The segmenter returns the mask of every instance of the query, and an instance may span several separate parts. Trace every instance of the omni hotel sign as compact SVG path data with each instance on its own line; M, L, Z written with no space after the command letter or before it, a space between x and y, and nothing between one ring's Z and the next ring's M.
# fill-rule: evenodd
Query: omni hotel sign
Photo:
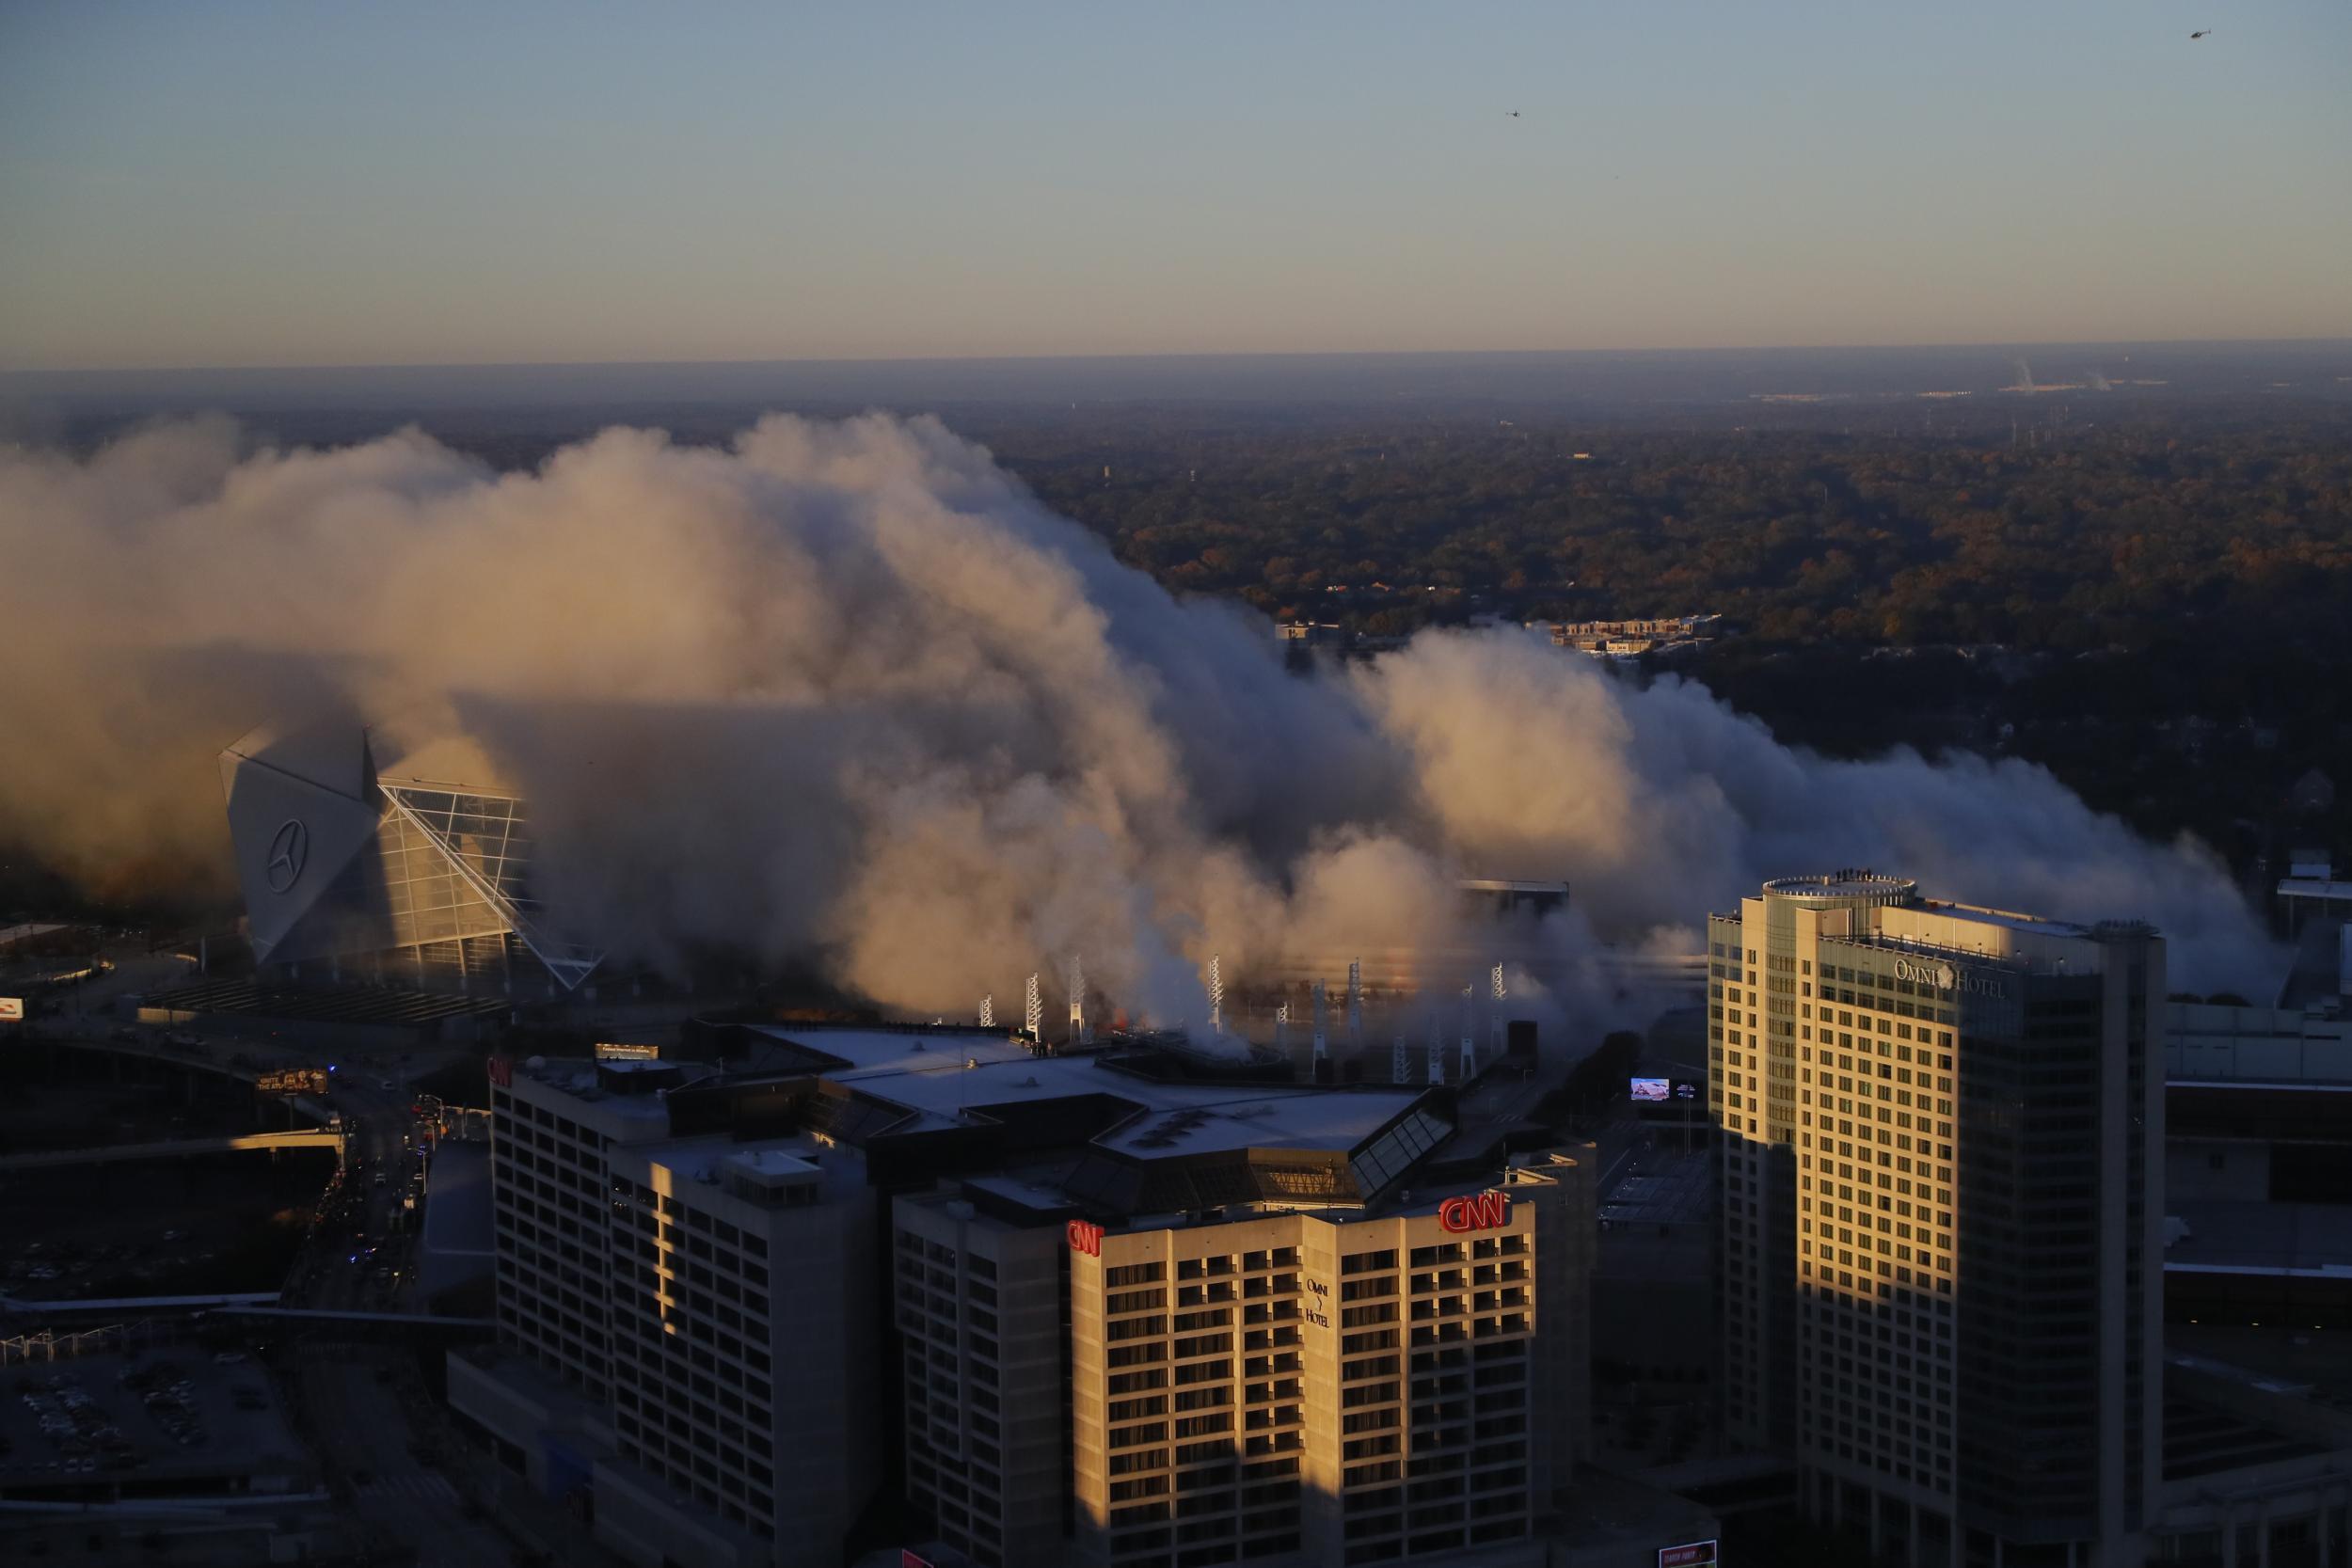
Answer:
M1955 989L1958 978L1957 971L1948 963L1898 958L1895 963L1895 973L1898 979L1947 990Z
M1963 974L1947 961L1899 958L1895 960L1894 971L1896 979L1946 991L1956 991L1995 998L2005 996L2005 990L1995 975Z

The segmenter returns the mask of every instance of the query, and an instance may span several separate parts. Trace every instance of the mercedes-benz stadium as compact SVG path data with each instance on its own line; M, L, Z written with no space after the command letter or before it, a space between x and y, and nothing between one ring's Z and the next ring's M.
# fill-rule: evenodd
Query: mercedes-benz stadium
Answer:
M436 990L555 995L571 992L595 971L602 955L562 936L532 893L533 841L528 805L515 794L485 783L460 783L426 776L430 752L405 744L386 729L349 724L256 730L220 753L221 773L256 964L283 977L392 983Z

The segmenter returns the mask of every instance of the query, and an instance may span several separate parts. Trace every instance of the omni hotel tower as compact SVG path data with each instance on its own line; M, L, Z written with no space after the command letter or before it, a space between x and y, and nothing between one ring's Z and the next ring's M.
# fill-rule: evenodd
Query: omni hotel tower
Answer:
M2166 989L2163 940L2136 921L2085 927L1923 898L1913 880L1844 871L1773 881L1709 926L1709 1101L1721 1146L1724 1416L1732 1439L1795 1458L1806 1511L1820 1522L1869 1537L1878 1560L1947 1568L2085 1568L2139 1561L2161 1482L2161 1168L2146 1157L2162 1140L2161 1004Z

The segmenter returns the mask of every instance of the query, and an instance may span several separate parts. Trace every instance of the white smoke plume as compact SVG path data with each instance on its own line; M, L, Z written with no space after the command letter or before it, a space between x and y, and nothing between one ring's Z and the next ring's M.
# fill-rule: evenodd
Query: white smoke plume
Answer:
M2197 845L2151 846L2026 764L1895 756L1838 764L1789 750L1689 683L1637 687L1518 633L1432 634L1353 674L1290 675L1264 624L1228 604L1173 598L934 421L870 417L834 425L773 417L717 451L614 428L524 473L498 474L411 430L337 451L253 451L226 420L181 422L127 436L85 460L40 450L0 451L0 602L17 677L0 685L0 828L91 879L227 863L214 753L248 726L290 712L426 710L480 766L532 799L548 900L619 957L674 965L702 947L818 965L848 989L913 1013L960 1012L1079 951L1108 998L1163 1020L1204 1018L1198 970L1216 951L1233 974L1258 955L1407 947L1445 935L1457 874L1564 879L1575 884L1576 931L1654 944L1774 876L1867 863L1917 876L1931 894L2076 918L2145 916L2168 931L2181 984L2257 986L2273 955L2217 861Z

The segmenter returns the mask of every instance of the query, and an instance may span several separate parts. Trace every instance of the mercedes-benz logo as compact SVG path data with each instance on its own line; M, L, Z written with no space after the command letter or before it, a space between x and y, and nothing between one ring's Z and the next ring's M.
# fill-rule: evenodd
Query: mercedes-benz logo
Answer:
M308 830L301 820L291 818L280 825L271 841L264 873L272 893L284 894L299 879L307 861L308 846Z

